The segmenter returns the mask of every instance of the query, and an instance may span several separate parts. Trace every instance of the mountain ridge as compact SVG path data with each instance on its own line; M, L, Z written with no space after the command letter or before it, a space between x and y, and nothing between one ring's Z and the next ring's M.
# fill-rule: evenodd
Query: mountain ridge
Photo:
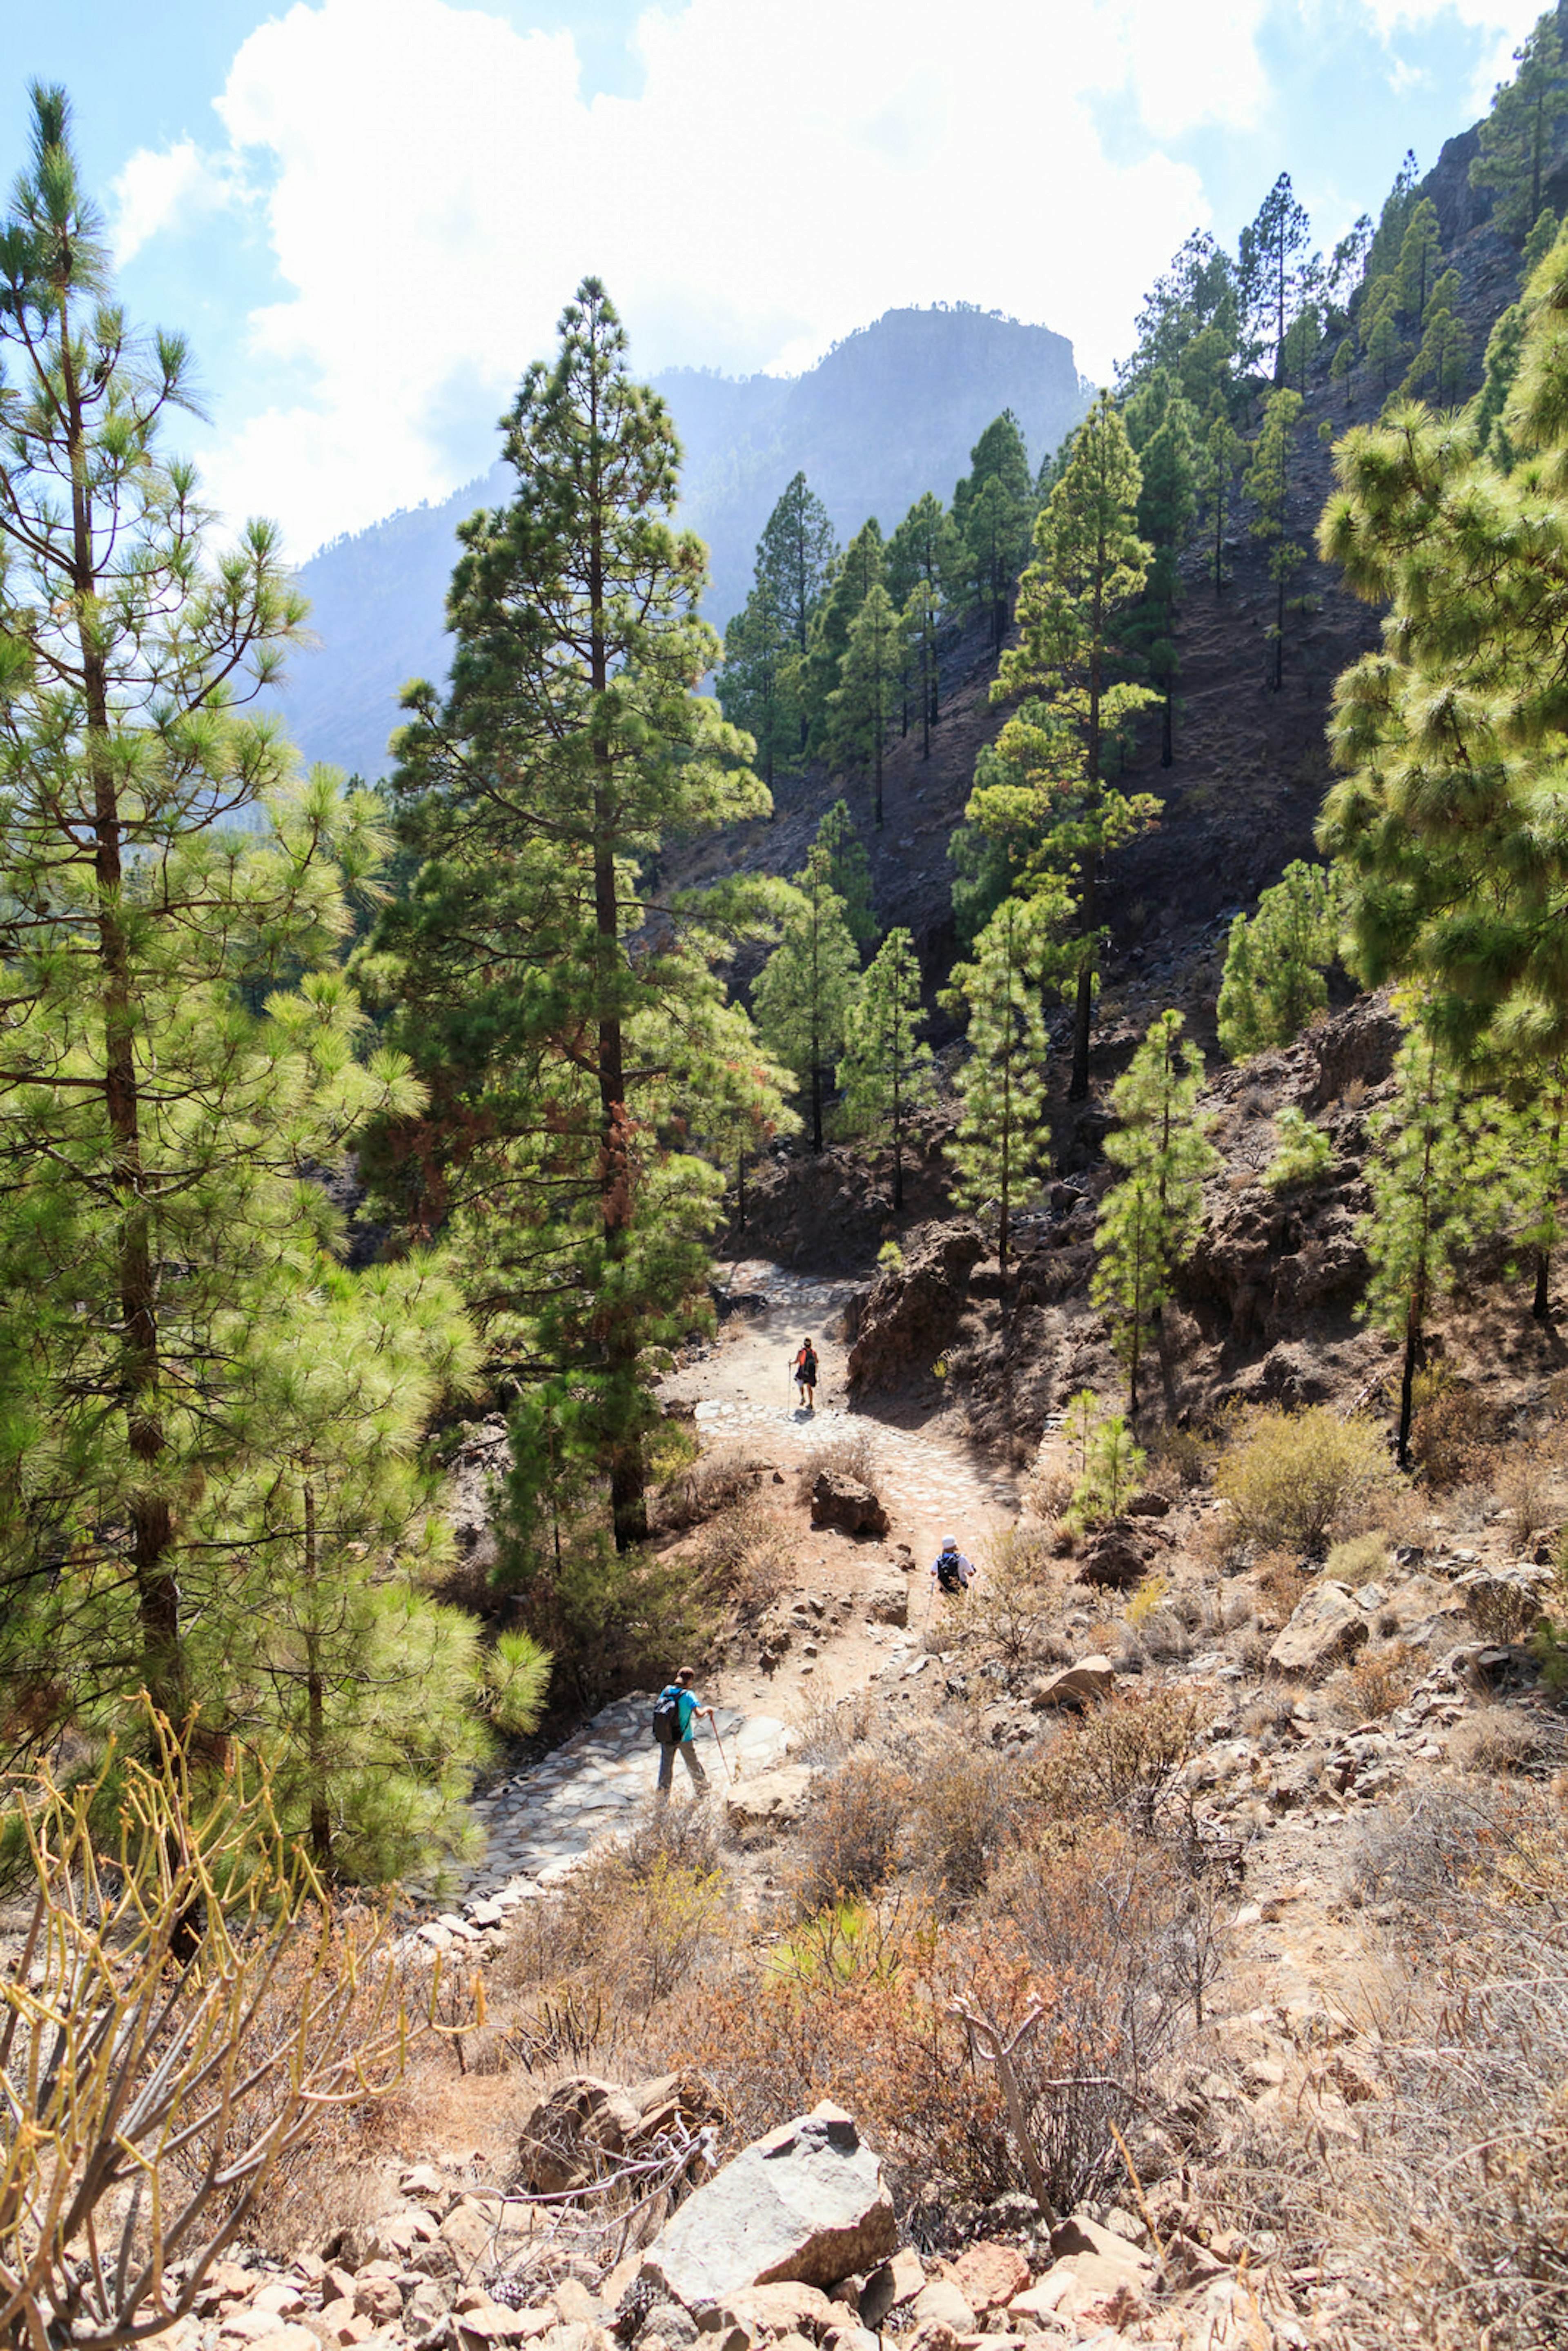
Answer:
M1089 397L1065 336L976 308L891 310L831 348L817 366L796 377L730 378L696 368L668 369L651 381L668 402L685 450L679 518L709 544L712 577L704 611L721 629L749 589L754 545L778 496L796 471L804 471L844 540L873 513L888 530L926 488L947 498L980 432L1006 406L1018 413L1035 463L1080 420ZM444 677L449 659L444 613L458 524L477 507L505 498L509 476L500 461L437 504L401 510L316 552L297 573L311 602L312 648L295 665L276 706L307 762L324 761L373 779L388 772L399 690L413 676Z

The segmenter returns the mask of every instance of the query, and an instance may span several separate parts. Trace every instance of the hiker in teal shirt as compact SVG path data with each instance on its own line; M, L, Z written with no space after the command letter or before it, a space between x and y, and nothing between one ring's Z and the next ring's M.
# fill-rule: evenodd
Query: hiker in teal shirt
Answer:
M706 1790L706 1776L695 1752L693 1733L694 1721L700 1717L714 1722L714 1709L701 1705L692 1687L695 1677L691 1668L681 1668L666 1693L679 1700L679 1732L677 1740L661 1741L657 1794L662 1799L667 1798L672 1785L674 1762L677 1748L696 1791Z

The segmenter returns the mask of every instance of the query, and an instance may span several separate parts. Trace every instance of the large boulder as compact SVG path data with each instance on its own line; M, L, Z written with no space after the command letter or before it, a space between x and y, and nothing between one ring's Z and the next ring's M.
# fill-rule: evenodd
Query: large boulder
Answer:
M1285 1676L1313 1678L1343 1661L1366 1642L1370 1634L1370 1623L1348 1587L1335 1581L1322 1580L1304 1596L1276 1639L1268 1656L1270 1669Z
M892 2199L882 2182L880 2158L862 2142L852 2117L825 2101L754 2143L687 2199L661 2231L643 2264L643 2278L694 2311L755 2286L789 2280L827 2290L846 2277L873 2269L894 2251L896 2232Z
M847 1363L847 1382L851 1391L897 1390L929 1376L931 1367L951 1346L968 1301L970 1272L988 1253L988 1243L977 1223L959 1218L929 1229L907 1242L904 1264L883 1272L865 1300Z
M852 1536L881 1536L888 1531L888 1514L877 1495L867 1486L840 1471L825 1469L816 1475L811 1492L811 1523L815 1528L831 1527Z
M803 1815L814 1775L810 1765L785 1765L752 1779L741 1779L727 1791L724 1801L725 1816L732 1825L741 1830L780 1829L796 1825Z
M1149 1553L1124 1521L1113 1521L1094 1541L1082 1560L1075 1580L1083 1584L1119 1591L1129 1590L1141 1581L1149 1567Z

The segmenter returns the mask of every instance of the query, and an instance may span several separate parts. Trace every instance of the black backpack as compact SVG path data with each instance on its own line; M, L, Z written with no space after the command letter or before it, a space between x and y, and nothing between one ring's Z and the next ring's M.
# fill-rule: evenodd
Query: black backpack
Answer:
M808 1347L798 1361L797 1377L803 1384L815 1385L818 1376L818 1364L814 1352Z
M944 1593L958 1593L965 1589L959 1553L944 1550L939 1555L936 1566L937 1582Z
M674 1746L681 1741L681 1698L683 1694L677 1685L667 1686L660 1694L652 1711L651 1725L654 1740L662 1746Z

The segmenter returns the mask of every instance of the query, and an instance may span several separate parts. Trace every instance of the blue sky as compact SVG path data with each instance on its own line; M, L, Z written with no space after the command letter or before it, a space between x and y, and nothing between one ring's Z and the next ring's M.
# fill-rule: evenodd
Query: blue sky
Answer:
M980 12L930 0L155 0L137 10L103 0L1 0L0 171L7 183L25 154L27 78L62 79L73 95L79 152L112 227L131 315L190 333L210 414L188 436L221 509L277 515L295 553L472 478L494 455L496 416L584 270L603 274L628 320L639 365L794 370L889 306L964 298L1058 328L1097 377L1126 346L1139 294L1195 224L1231 242L1280 169L1289 170L1326 247L1361 210L1375 211L1407 146L1426 169L1446 138L1473 119L1538 10L1491 0L993 0Z

